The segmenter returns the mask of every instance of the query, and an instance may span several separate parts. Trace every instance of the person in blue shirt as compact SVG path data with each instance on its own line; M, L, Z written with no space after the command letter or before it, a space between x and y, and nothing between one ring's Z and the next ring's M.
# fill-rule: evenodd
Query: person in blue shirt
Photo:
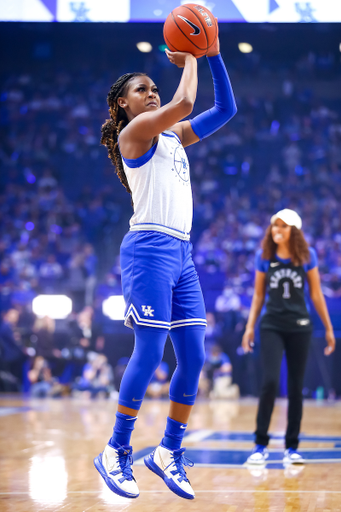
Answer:
M324 352L328 356L335 350L335 337L324 297L321 288L315 250L309 247L301 230L302 220L294 210L284 209L273 215L262 242L262 249L256 253L256 264L255 288L248 320L242 342L242 346L245 353L253 350L256 321L261 312L266 297L265 312L261 318L260 327L262 379L262 385L258 410L255 437L255 447L247 462L251 464L263 464L268 456L267 446L269 441L268 431L279 381L282 357L285 350L288 369L288 422L285 441L284 463L302 464L304 460L297 451L303 406L302 389L312 330L312 324L306 305L304 288L307 281L311 299L325 327L327 345Z

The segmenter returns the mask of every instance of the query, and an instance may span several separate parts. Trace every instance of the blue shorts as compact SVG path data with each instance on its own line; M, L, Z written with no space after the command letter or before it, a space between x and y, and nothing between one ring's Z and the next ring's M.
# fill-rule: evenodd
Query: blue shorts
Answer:
M144 326L162 328L169 330L177 327L193 325L201 325L206 326L206 312L201 288L191 255L192 244L163 233L152 231L127 232L121 244L121 262L123 295L126 303L125 324L129 327L133 327L133 323Z

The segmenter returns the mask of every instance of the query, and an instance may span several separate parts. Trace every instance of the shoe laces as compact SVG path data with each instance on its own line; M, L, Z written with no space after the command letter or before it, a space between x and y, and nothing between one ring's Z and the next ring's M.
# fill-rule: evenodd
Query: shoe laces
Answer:
M266 447L262 445L256 445L254 448L252 453L257 453L264 454L266 449Z
M173 459L169 465L164 469L166 469L173 464L175 465L176 469L172 470L170 473L174 475L179 474L180 476L178 480L180 482L185 481L189 482L185 471L184 466L190 467L194 467L194 463L183 455L186 449L187 448L184 448L173 451L172 455Z
M296 455L297 457L301 457L301 455L297 452L298 451L292 448L289 448L286 450L288 455L291 456Z
M132 447L126 447L120 446L116 449L117 455L116 459L120 469L119 469L110 473L114 476L122 472L122 478L118 480L121 484L125 480L130 481L134 479L132 469L131 467L133 463L132 451Z

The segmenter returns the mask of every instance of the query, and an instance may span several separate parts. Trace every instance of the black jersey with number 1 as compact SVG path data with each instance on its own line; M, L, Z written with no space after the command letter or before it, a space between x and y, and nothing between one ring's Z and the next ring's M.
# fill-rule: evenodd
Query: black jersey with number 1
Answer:
M276 256L270 260L266 260L262 259L260 250L256 256L256 270L266 273L266 288L267 296L264 314L261 319L261 328L270 329L275 329L287 332L294 331L310 331L312 328L311 319L307 308L305 294L305 288L307 276L307 272L317 265L317 259L316 252L310 248L310 262L302 265L296 266L290 260L284 260Z

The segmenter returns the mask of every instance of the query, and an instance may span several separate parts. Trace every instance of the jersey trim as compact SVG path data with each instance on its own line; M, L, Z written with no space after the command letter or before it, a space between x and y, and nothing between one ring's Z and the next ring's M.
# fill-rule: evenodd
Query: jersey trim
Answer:
M167 234L177 238L184 241L190 241L190 234L182 231L155 223L137 223L130 227L130 231L155 231Z
M158 142L156 142L145 154L135 159L130 159L124 158L121 153L121 155L123 160L129 168L137 168L142 166L146 164L153 156L157 148ZM163 132L160 134L167 137L175 138L181 143L180 139L175 132L171 132L167 133Z
M180 144L181 144L181 141L179 137L175 132L171 131L168 132L170 133L162 132L161 135L168 137L172 137L177 139Z
M178 327L194 325L201 325L206 327L207 326L207 322L206 319L197 318L194 318L190 319L185 319L174 321L171 322L171 329L177 328Z
M133 329L133 325L132 318L136 324L151 327L161 328L169 330L170 328L170 322L159 321L142 318L139 315L136 309L132 303L128 309L124 321L124 325L128 327Z
M207 326L207 322L206 319L200 318L195 318L178 320L170 322L166 322L162 321L141 318L133 304L131 304L128 309L124 321L124 325L130 328L133 328L133 319L136 324L150 327L161 328L169 330L179 327L196 325Z
M145 154L135 159L129 159L125 158L121 155L123 160L129 168L137 168L142 166L146 164L153 156L157 148L157 141Z

